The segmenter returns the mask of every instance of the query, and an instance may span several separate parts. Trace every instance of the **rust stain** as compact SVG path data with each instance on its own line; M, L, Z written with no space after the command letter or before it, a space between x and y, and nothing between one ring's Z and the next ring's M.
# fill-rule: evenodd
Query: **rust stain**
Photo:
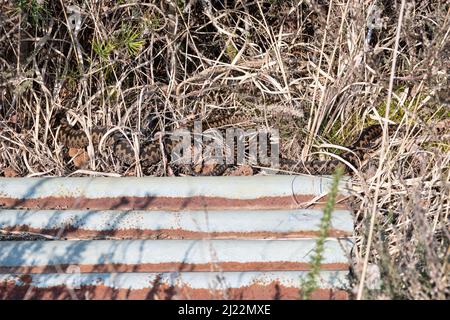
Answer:
M28 285L20 285L18 286L10 284L0 285L0 299L6 300L11 299L66 300L74 299L101 300L169 300L192 299L219 300L292 300L301 298L299 290L294 287L287 287L275 281L267 285L255 284L248 286L237 288L229 288L222 290L214 290L205 288L195 289L188 286L170 286L166 284L157 283L150 283L148 288L135 290L109 287L100 284L98 285L82 286L77 289L73 289L63 286L57 286L45 288L39 288ZM345 300L349 299L349 295L345 290L331 289L317 289L312 292L311 298L317 300Z
M195 210L210 209L208 210L230 209L284 209L313 208L322 208L326 201L326 197L322 197L319 201L311 202L317 197L313 195L297 195L293 196L273 197L263 197L255 199L234 199L215 197L194 196L185 198L167 197L120 197L98 198L94 199L81 197L77 198L67 197L50 197L35 199L21 199L0 197L0 207L17 209L22 208L55 209L80 209L113 210L171 210L176 211L188 209ZM338 203L335 209L349 209L346 204ZM337 202L345 197L339 196Z
M229 288L221 290L205 288L193 288L187 285L171 286L158 280L150 281L144 289L136 289L109 287L99 280L90 285L83 285L78 289L73 289L63 285L44 287L33 286L33 275L43 273L51 274L67 269L69 265L18 266L0 266L0 273L19 273L20 285L13 280L0 281L0 299L97 299L109 300L140 299L220 299L230 300L273 299L298 299L302 297L297 286L287 286L278 281L268 283L257 283L237 288ZM233 199L217 197L196 196L188 197L109 197L92 199L83 197L51 197L32 199L20 199L0 197L0 208L11 208L110 210L168 210L172 211L191 210L201 210L274 209L324 208L327 196L318 199L316 195L295 194L281 197L264 197L253 199ZM181 229L134 229L93 230L67 226L53 229L45 229L33 228L27 225L17 225L4 230L7 231L28 232L64 238L91 239L100 237L126 239L269 239L314 238L320 235L318 231L306 230L290 232L256 231L246 232L213 232L193 231ZM308 271L312 268L308 262L271 261L241 263L233 261L202 263L197 264L179 262L127 264L125 258L124 263L116 264L110 263L87 265L77 265L81 273L161 272L176 272L185 271L202 272L225 271ZM337 289L316 289L312 294L312 299L349 299L348 292ZM345 271L349 270L349 263L322 263L320 270ZM337 238L350 236L351 233L331 228L327 236ZM350 209L345 201L339 202L346 196L338 196L336 209Z
M189 239L279 239L310 238L320 236L320 231L271 232L267 231L243 232L199 232L180 229L160 229L156 230L140 229L123 229L101 230L93 230L70 227L64 227L52 229L42 229L34 228L24 225L18 225L2 229L7 232L28 232L38 234L46 235L59 238L76 239L112 238L117 239L172 239L176 240ZM335 229L330 229L327 236L339 238L350 236L351 233Z
M77 264L81 273L114 272L167 272L190 271L282 271L307 271L311 269L309 263L301 262L279 261L269 261L267 262L247 262L243 263L237 262L221 262L201 263L197 264L178 262L169 262L154 264L150 263L130 264L103 264L87 265ZM62 264L57 265L33 266L0 266L0 273L57 273L60 269L66 270L70 265ZM345 263L327 263L320 266L320 270L330 270L334 271L341 270L349 270L349 264Z

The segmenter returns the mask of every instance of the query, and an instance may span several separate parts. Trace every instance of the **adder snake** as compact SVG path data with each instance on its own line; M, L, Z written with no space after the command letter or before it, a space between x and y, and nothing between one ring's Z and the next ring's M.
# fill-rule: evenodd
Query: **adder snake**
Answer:
M347 147L350 151L344 153L340 156L344 162L357 168L360 162L369 149L373 148L374 141L381 137L383 133L383 128L379 125L371 125L363 130L358 139L352 144ZM331 160L316 160L301 162L289 159L281 158L279 162L279 170L294 173L304 173L314 175L319 175L332 174L338 166L343 166L343 162L337 159ZM163 156L162 152L169 154L177 143L175 140L165 138L163 141L164 148L162 148L159 140L151 140L140 142L139 159L147 165L153 165L161 161ZM73 148L84 148L89 145L89 141L88 137L83 130L74 128L67 120L66 116L61 116L58 121L60 125L59 135L59 139L66 147ZM132 164L136 159L135 153L134 149L128 140L121 133L115 133L104 138L104 144L111 147L114 154L127 164ZM95 126L90 131L93 146L98 146L101 140L105 135L107 131L107 127ZM230 123L219 116L219 117L208 120L208 127L213 128ZM215 169L207 175L220 175L227 169L228 165L217 165ZM388 125L388 131L391 136L397 129L398 125ZM344 166L347 172L351 172L348 166Z

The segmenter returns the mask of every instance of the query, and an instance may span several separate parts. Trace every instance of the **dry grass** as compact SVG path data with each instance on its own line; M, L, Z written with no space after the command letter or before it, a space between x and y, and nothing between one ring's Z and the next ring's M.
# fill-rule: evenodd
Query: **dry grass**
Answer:
M138 147L138 137L179 125L195 116L205 117L216 108L234 108L237 112L251 115L254 122L279 128L283 142L282 153L289 158L304 160L336 151L332 145L344 145L369 124L395 122L402 128L394 137L383 136L380 149L354 177L358 244L354 259L355 298L448 299L449 216L449 141L432 130L440 123L448 126L450 94L449 90L450 50L450 5L445 0L404 1L290 1L268 0L241 1L191 0L189 6L183 1L82 1L2 0L0 6L0 175L34 176L76 174L143 175L141 168L123 167L106 149L103 155L95 155L89 149L90 162L79 172L65 150L55 138L57 130L52 118L58 110L65 109L89 135L91 125L105 125L131 135L133 143ZM80 29L70 29L72 12L68 5L77 5L81 10ZM381 287L372 289L368 286L374 264L378 266L382 281ZM154 175L166 175L161 165L155 168Z

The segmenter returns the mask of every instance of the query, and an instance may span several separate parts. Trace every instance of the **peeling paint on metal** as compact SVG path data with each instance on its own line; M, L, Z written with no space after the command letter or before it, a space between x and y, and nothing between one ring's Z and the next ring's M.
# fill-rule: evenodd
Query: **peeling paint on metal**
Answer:
M239 236L239 238L268 238L291 237L308 237L317 236L320 229L320 221L323 215L322 209L299 209L297 210L230 210L208 211L126 211L110 210L106 211L86 210L0 210L0 229L11 231L25 231L62 237L69 237L88 238L98 236L105 236L140 239L144 238L161 237L174 239L211 237L218 238L229 238ZM333 213L331 223L332 227L329 231L329 236L350 236L353 229L352 217L350 211L344 210L337 210Z
M193 297L201 299L298 299L300 295L301 283L308 273L303 271L275 271L273 272L184 272L162 273L123 273L57 274L30 274L22 275L6 274L0 275L0 292L0 299L50 299L73 298L74 294L77 298L90 299L109 299L113 297L117 299L192 299ZM318 289L312 295L317 299L344 299L348 296L344 290L348 286L347 271L321 271L318 276Z
M29 232L54 236L58 241L0 241L0 299L295 299L299 298L300 281L311 267L309 263L315 247L324 202L331 183L331 177L285 176L255 176L251 177L117 178L0 178L0 230L12 232ZM325 242L318 289L313 292L313 299L348 299L346 288L353 225L351 213L345 202L337 205L332 215L331 228ZM341 182L339 200L348 196L348 180ZM79 273L67 274L71 268Z
M0 206L12 208L85 209L166 209L171 210L215 208L237 209L242 207L253 208L296 208L319 196L325 196L332 180L326 177L288 176L252 176L248 177L155 177L136 178L132 177L114 178L0 178ZM347 187L345 181L341 185L341 195L346 194ZM120 181L120 187L110 187Z
M253 199L266 196L276 197L289 196L293 194L319 195L329 190L332 178L321 176L303 176L275 175L273 176L223 177L145 177L141 178L131 177L112 178L108 177L88 178L83 177L77 178L0 178L0 196L7 198L43 198L55 196L62 197L75 197L84 196L88 198L122 197L126 196L135 197L189 197L193 196L214 197L220 197L232 199ZM118 183L121 188L112 188L111 186Z
M301 239L297 240L133 240L55 241L3 241L0 250L0 272L4 273L15 272L27 273L48 272L55 272L55 268L71 265L76 265L84 272L112 272L116 271L125 272L138 272L179 271L183 270L194 271L206 271L211 269L232 271L247 270L308 270L310 257L315 247L315 239ZM325 241L322 265L322 269L333 270L343 270L349 267L347 256L351 244L349 240L339 240L331 238Z

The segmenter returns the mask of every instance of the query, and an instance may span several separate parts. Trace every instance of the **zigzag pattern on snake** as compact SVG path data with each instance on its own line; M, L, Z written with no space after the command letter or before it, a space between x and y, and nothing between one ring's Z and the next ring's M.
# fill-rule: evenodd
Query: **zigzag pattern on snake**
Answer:
M301 162L289 159L281 158L279 168L282 171L287 171L293 173L304 173L314 175L321 175L332 174L338 166L343 166L346 172L351 172L348 166L344 166L342 161L338 160L316 160ZM360 162L369 149L373 149L374 141L382 136L383 130L380 125L373 125L364 129L357 140L347 148L352 151L339 155L342 159L357 168ZM86 148L89 144L89 140L84 131L73 127L68 122L66 117L62 116L58 121L60 125L59 135L59 139L66 147L73 148ZM120 133L116 133L105 138L105 145L110 146L115 155L127 164L131 164L135 162L135 152L129 141ZM162 158L160 142L157 140L150 140L140 143L139 159L147 165L152 165L158 163ZM93 146L97 146L107 130L105 127L96 126L91 129L91 137ZM224 125L231 124L229 119L225 119L222 114L217 116L218 117L207 119L208 128L216 128ZM163 142L165 152L169 154L178 142L174 140L165 138ZM220 175L230 166L228 165L217 165L209 175ZM389 134L394 133L398 125L388 125ZM233 119L234 123L247 120L245 117L238 117Z

